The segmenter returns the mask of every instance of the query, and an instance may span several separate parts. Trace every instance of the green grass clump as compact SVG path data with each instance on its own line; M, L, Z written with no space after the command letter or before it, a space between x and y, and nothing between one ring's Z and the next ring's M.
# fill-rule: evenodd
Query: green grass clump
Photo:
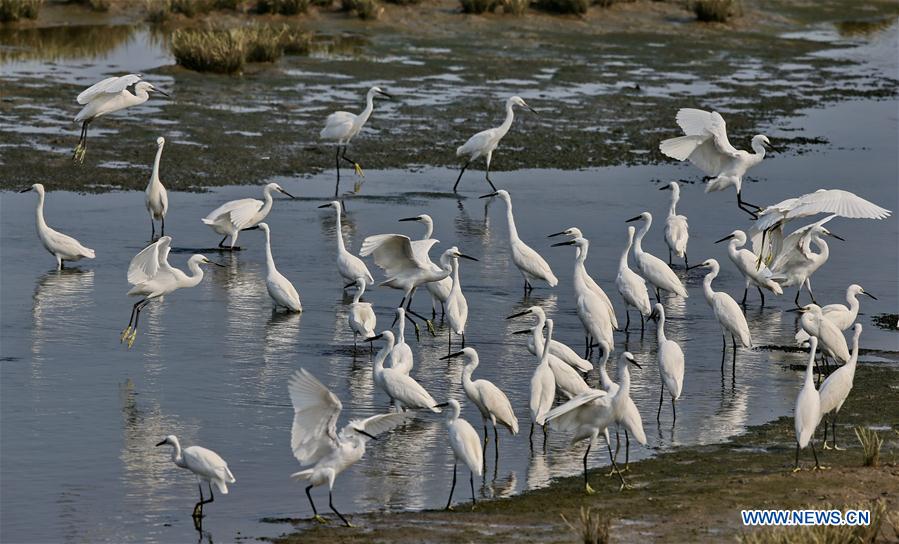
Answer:
M256 12L262 14L268 13L288 16L301 14L307 12L310 0L259 0L256 5Z
M560 515L565 523L575 535L579 542L583 542L583 544L607 544L610 540L610 521L605 517L600 514L594 514L590 508L581 507L579 517L572 522L567 519L562 513Z
M883 444L883 440L876 432L865 427L858 426L854 430L856 435L862 446L864 455L863 460L863 465L867 467L878 467L880 460L880 452Z
M228 73L234 73L242 69L246 58L246 41L243 34L238 29L220 30L179 29L173 33L171 41L171 50L178 64L192 70L203 72Z
M480 14L487 12L493 12L497 6L497 2L494 0L460 0L463 13Z
M530 0L501 0L502 9L504 13L515 15L521 15L526 12L530 5Z
M299 55L310 53L312 42L312 33L285 28L281 36L281 46L284 53L290 55Z
M739 16L742 12L740 4L738 0L692 0L691 8L699 21L706 22L726 22L733 17Z
M885 520L892 524L892 514L887 514L887 505L882 499L871 503L866 503L844 507L843 512L849 509L860 510L870 510L870 524L857 526L845 525L818 525L779 527L767 528L749 532L741 535L740 540L743 544L843 544L847 543L866 544L872 544L879 541L879 536ZM835 509L830 505L809 507L811 508L829 510Z
M13 22L22 19L37 19L41 8L43 4L43 0L0 0L0 22Z
M541 9L550 12L562 14L582 14L586 13L589 5L589 0L537 0L537 6Z
M342 10L354 13L361 19L366 20L370 20L377 19L383 10L377 0L342 0Z
M268 27L256 27L247 29L242 31L245 44L245 60L248 62L273 62L282 56L284 49L282 43L283 28L279 30Z

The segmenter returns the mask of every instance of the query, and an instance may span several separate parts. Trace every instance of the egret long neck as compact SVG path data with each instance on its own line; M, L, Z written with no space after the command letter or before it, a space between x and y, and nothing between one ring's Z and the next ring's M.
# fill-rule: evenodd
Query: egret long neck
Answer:
M659 315L657 330L657 339L659 344L661 344L667 340L664 328L666 319L664 312Z
M259 217L265 217L270 211L273 204L273 199L271 191L268 187L264 191L264 204L263 206L256 215Z
M451 289L452 293L461 293L461 287L459 273L459 264L458 257L452 259L451 265L452 275L452 281L453 281Z
M637 232L634 243L634 252L638 255L643 253L642 245L642 241L651 226L652 220L648 218L645 220L643 224Z
M627 396L629 395L630 379L630 372L628 366L628 362L626 358L622 357L619 361L618 366L618 371L619 389L617 394Z
M628 268L628 255L630 251L633 244L633 236L628 236L627 244L620 257L619 262L619 271L623 270Z
M338 252L346 252L342 232L341 211L339 207L336 210L336 230L337 238Z
M184 464L181 447L179 441L176 439L173 444L173 448L171 454L171 458L174 463L178 466L183 466Z
M705 297L709 304L713 303L715 293L712 287L712 282L718 273L717 269L713 268L703 279L703 292Z
M191 275L187 276L183 281L182 287L193 287L199 284L203 278L204 272L197 261L188 261L188 267L191 272Z
M356 118L355 125L360 128L366 123L373 111L374 101L374 97L373 93L369 92L366 99L366 107Z
M672 197L670 202L668 215L669 217L676 216L676 207L679 200L679 195L677 191L672 191Z
M364 281L356 283L357 289L355 294L353 298L353 303L359 303L364 292L366 283Z
M515 241L519 240L517 229L515 223L511 200L506 203L507 218L510 240Z
M505 135L510 129L514 118L513 105L511 101L507 101L506 106L506 116L504 122L498 128L500 129L501 135Z
M159 146L155 158L152 173L150 181L151 186L160 183L159 172L161 157L163 150L163 146Z
M764 158L766 154L766 150L763 144L758 141L754 140L750 143L758 162Z
M859 338L862 331L856 331L853 338L853 344L851 352L850 358L847 364L851 364L853 366L850 368L854 368L857 362L858 355L859 351Z
M44 208L45 196L43 192L38 192L38 203L36 207L36 225L39 232L48 228L44 218L44 214L43 212Z
M433 222L431 221L426 221L424 222L425 226L425 232L422 238L422 240L426 240L431 238L433 233Z
M405 314L403 311L398 317L397 325L398 327L396 338L396 343L399 344L405 343L404 331L405 327Z
M850 322L854 322L858 314L860 307L860 303L855 293L851 293L847 295L848 308L849 307L851 318Z
M470 385L472 380L472 376L474 371L477 367L479 363L478 359L474 358L469 361L463 368L462 379L464 385Z
M602 359L599 367L600 373L600 382L601 386L604 390L608 390L614 382L611 379L607 372L608 350L603 349Z
M383 348L379 351L375 357L373 364L374 371L377 373L383 372L384 368L383 364L389 354L392 350L395 344L394 340L389 339Z
M266 241L265 248L266 260L269 273L276 271L275 263L274 262L271 249L270 236L270 232L267 228L265 231Z

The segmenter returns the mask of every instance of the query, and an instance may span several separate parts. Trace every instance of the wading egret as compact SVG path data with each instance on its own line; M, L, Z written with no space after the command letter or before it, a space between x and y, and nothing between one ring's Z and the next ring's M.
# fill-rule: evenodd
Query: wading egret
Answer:
M345 289L356 284L358 278L363 278L369 286L374 284L373 277L362 260L351 253L346 249L343 238L341 220L342 207L340 202L335 200L323 205L318 206L318 208L333 208L336 213L335 219L336 223L335 231L337 242L337 266L340 276L347 282L343 288Z
M682 215L678 215L676 211L676 207L680 197L680 191L679 184L675 182L670 182L669 184L660 188L660 190L671 190L672 194L668 214L666 218L664 231L665 241L669 249L669 259L668 264L672 265L672 253L677 256L684 259L684 266L688 269L688 263L686 251L689 238L689 234L687 217Z
M730 295L722 291L713 291L712 282L717 276L720 270L719 263L714 259L709 259L696 266L710 269L703 281L703 291L706 301L712 309L715 317L722 330L722 358L721 367L723 373L724 365L724 357L726 350L726 338L729 334L732 339L733 358L732 369L735 373L736 352L738 339L741 346L747 348L751 347L751 336L747 321L740 307Z
M612 327L616 329L618 328L617 316L615 314L614 308L609 298L605 292L591 276L587 272L584 262L586 259L586 248L584 251L583 260L576 258L575 265L575 275L580 277L586 285L587 288L595 293L608 305L611 319ZM580 230L576 227L571 227L563 231L548 235L548 239L562 235L566 235L572 237L570 239L585 238ZM580 249L575 256L580 256Z
M333 504L332 493L336 476L363 458L368 440L393 429L407 420L409 415L401 413L380 414L364 419L353 419L337 433L337 424L342 408L342 402L333 393L306 370L301 368L289 378L288 388L294 412L291 434L291 450L301 465L311 467L292 474L291 479L310 482L305 491L313 510L315 520L324 523L324 519L318 513L310 492L313 488L327 483L329 490L329 507L346 525L351 526L344 516L337 511Z
M799 458L800 451L810 444L815 460L815 469L823 468L819 465L816 451L812 440L816 429L822 417L819 392L815 389L814 376L815 353L817 346L817 339L813 337L809 340L810 352L803 385L797 397L794 413L794 425L797 445L794 472L800 471Z
M770 278L773 274L767 266L759 263L756 255L748 249L741 249L747 242L746 234L740 230L735 230L729 235L714 242L719 243L730 240L727 250L730 259L745 278L744 295L740 305L745 306L750 284L755 285L761 298L761 305L764 306L764 294L761 287L766 288L777 295L781 295L783 291L779 284Z
M224 248L224 242L230 235L231 239L229 249L233 250L241 248L235 246L240 231L254 228L268 216L273 204L272 191L278 191L291 198L295 198L276 183L268 183L263 190L264 202L256 199L249 198L230 201L222 205L211 212L200 221L209 226L214 232L223 236L217 247Z
M439 413L441 408L431 395L415 380L400 370L384 367L384 362L394 347L395 341L393 333L388 330L367 340L371 342L383 338L385 342L384 347L376 355L373 361L373 382L385 392L396 405L398 410L405 410L426 409Z
M78 240L57 231L48 226L44 218L45 190L43 184L37 183L19 192L35 191L38 195L38 201L36 209L36 229L40 240L45 249L57 259L57 270L64 269L64 261L77 261L83 258L95 259L95 251L82 245Z
M169 435L155 446L171 445L172 449L171 459L176 466L189 470L196 476L200 495L200 501L196 503L193 512L193 518L203 518L203 505L214 502L212 487L213 482L223 495L228 495L228 489L227 484L236 482L235 478L229 469L227 463L215 452L199 446L192 446L182 449L177 436ZM210 495L208 500L204 498L202 488L203 481L207 483Z
M848 306L840 304L832 304L822 307L822 315L834 324L842 331L849 329L855 321L858 315L860 304L857 298L858 294L863 294L877 301L875 296L864 290L864 288L857 284L853 284L848 287L846 294L846 298ZM800 344L808 340L809 335L804 330L800 329L797 333L795 337Z
M77 103L85 106L74 118L75 123L81 123L81 132L78 144L74 150L73 159L82 164L86 151L86 143L88 127L93 120L105 115L133 106L142 104L148 100L150 92L157 92L166 96L170 95L158 89L152 84L142 80L142 76L138 74L129 74L123 76L106 78L83 91L77 96Z
M625 332L629 326L629 307L634 307L639 312L641 320L641 334L644 329L644 318L651 314L652 309L644 279L630 269L628 265L628 258L634 239L635 229L632 225L627 230L627 244L620 258L618 272L615 283L625 303L626 319Z
M363 171L359 163L346 156L347 147L353 137L357 136L373 112L375 96L392 97L378 87L371 87L366 95L366 107L361 113L355 114L344 111L338 111L330 114L326 119L325 126L319 134L322 139L333 141L337 144L335 163L337 174L337 181L335 187L335 197L338 197L340 178L340 160L345 160L354 166L356 175L364 177Z
M552 341L553 319L547 319L545 323L547 336L540 352L538 363L535 369L530 382L530 390L529 407L531 418L531 424L529 436L529 441L533 447L532 438L535 423L543 427L544 437L544 446L546 442L546 432L545 419L552 406L556 392L556 387L554 374L549 365L549 347ZM542 335L542 331L535 332Z
M639 411L630 395L630 374L628 362L642 369L630 352L625 352L618 358L617 371L618 383L615 391L607 390L611 397L615 421L619 426L624 428L626 442L625 471L629 470L629 434L632 434L640 445L647 445L647 440ZM618 444L616 440L615 456L617 460Z
M827 377L819 388L820 408L822 417L833 411L830 419L833 441L833 449L842 450L836 444L835 431L836 417L852 389L859 351L859 339L862 332L862 325L857 323L854 327L853 344L851 355L846 364L838 368ZM827 422L825 422L824 431L823 449L831 449L827 444Z
M448 324L448 350L451 351L451 341L453 332L461 337L461 345L464 349L465 343L465 328L467 323L468 311L468 306L467 301L462 291L459 274L459 255L457 250L456 253L450 253L451 257L450 262L452 273L452 284L450 294L446 302L446 317Z
M812 301L816 302L811 289L810 278L829 258L829 245L824 241L823 236L831 236L840 240L844 239L830 232L822 225L836 216L828 216L827 218L797 230L785 239L781 250L774 260L770 267L772 274L771 279L778 282L782 287L797 286L797 291L794 303L799 307L799 296L804 285L808 291ZM818 253L812 252L812 243L819 249Z
M258 227L265 233L266 239L266 244L265 248L267 269L266 286L275 308L282 307L293 312L302 312L302 304L298 293L296 289L288 279L278 272L272 256L270 234L269 226L265 222L259 223Z
M584 380L582 376L570 365L566 363L551 353L547 355L547 362L553 374L556 386L559 392L566 397L570 399L588 390L589 386ZM542 324L539 321L533 328L526 330L518 331L512 334L531 334L531 338L536 352L542 354L545 343Z
M510 243L513 262L524 278L524 288L525 294L532 289L531 281L539 280L544 281L551 287L556 287L558 281L548 264L539 254L520 239L516 227L512 207L511 197L507 191L501 190L481 197L485 198L497 196L505 203L506 207Z
M413 353L410 346L405 341L404 331L406 319L405 318L405 310L397 307L396 312L397 317L396 322L397 331L396 336L396 342L389 356L390 368L401 372L409 376L414 364Z
M508 132L511 127L514 117L513 107L517 106L525 108L536 114L535 110L526 104L524 100L517 96L513 96L506 100L505 106L506 114L505 120L500 126L482 131L474 135L456 150L456 155L468 157L459 174L453 188L455 193L464 172L473 161L482 156L486 158L486 179L492 190L497 191L489 176L492 154L501 140Z
M154 300L169 294L179 289L193 287L199 284L204 275L201 264L212 264L223 267L225 266L211 261L201 254L196 254L190 257L187 263L191 276L169 265L167 258L170 251L172 238L164 235L156 242L143 249L131 260L127 273L127 279L133 286L128 292L128 296L142 296L141 300L134 304L128 326L122 332L120 341L127 341L129 349L133 344L137 334L140 311Z
M660 421L660 417L664 395L664 390L667 388L671 397L673 419L672 424L676 423L676 412L675 401L679 399L682 391L684 376L685 358L680 345L676 342L667 338L664 330L665 322L665 313L663 305L656 302L652 316L657 320L657 339L658 345L657 352L661 383L659 407L657 414L657 421Z
M800 326L809 336L816 337L822 353L827 355L842 363L848 362L850 355L847 343L841 330L832 322L824 317L821 308L814 304L809 304L799 309L802 314L800 321Z
M688 299L687 291L677 276L666 263L657 257L643 250L642 242L652 223L652 216L648 211L643 213L626 221L630 222L642 220L643 224L636 235L634 243L634 258L642 276L655 287L657 302L660 302L660 290L668 291Z
M460 417L461 409L460 404L454 398L448 401L449 408L446 415L446 422L449 440L454 456L453 477L450 494L445 509L450 510L457 477L457 469L458 461L460 460L470 469L470 482L472 498L472 505L476 504L474 489L474 475L481 476L483 472L483 451L479 437L470 423Z
M155 240L155 220L161 221L161 236L165 236L164 227L164 221L168 206L167 192L159 177L159 170L161 158L165 141L164 137L158 137L156 141L157 145L157 150L150 179L145 192L145 202L151 221L151 241Z
M361 298L365 290L366 284L365 278L360 277L356 279L356 285L357 289L354 295L353 301L350 306L348 320L350 328L353 332L354 338L354 352L357 346L357 336L361 335L364 340L375 337L376 316L370 302L361 302Z
M441 308L441 314L445 313L445 303L452 287L452 280L448 277L441 280L429 282L425 285L432 297L432 318L436 317L438 302ZM404 218L398 221L403 222L413 221L421 223L425 226L425 233L417 242L421 243L426 242L432 238L434 225L433 220L428 214L422 214L414 217ZM425 252L427 259L435 270L443 270L446 266L441 257L441 265L439 266L431 261L429 255ZM413 249L424 247L431 248L428 244L420 244L413 243Z
M556 340L550 341L550 355L554 356L575 369L585 373L593 369L592 363L580 357L576 352L566 345ZM538 306L532 306L521 312L509 316L505 319L511 319L532 314L537 318L535 325L529 332L536 331L542 331L546 321L546 316L544 310ZM528 336L527 348L532 355L539 356L541 351L536 348L535 336Z
M678 110L675 120L684 132L684 136L668 139L661 142L660 151L667 156L680 161L688 160L705 173L708 184L704 192L720 191L732 186L736 189L738 206L755 217L757 207L742 200L741 191L743 177L749 169L759 164L766 155L766 146L771 147L768 137L759 134L752 137L751 143L752 153L734 148L727 138L725 121L719 113L687 108Z

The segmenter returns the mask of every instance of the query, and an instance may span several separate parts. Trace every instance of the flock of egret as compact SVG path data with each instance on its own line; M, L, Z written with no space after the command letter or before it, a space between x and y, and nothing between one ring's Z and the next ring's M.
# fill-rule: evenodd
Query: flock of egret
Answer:
M489 426L493 426L495 455L500 456L498 425L517 435L520 423L511 402L498 384L473 377L481 361L475 348L464 345L468 308L460 280L460 259L478 261L452 246L432 262L434 221L426 214L398 219L421 223L426 229L420 240L390 233L365 237L357 257L347 248L341 234L342 202L335 200L318 207L332 209L337 221L336 240L337 289L355 289L347 324L356 340L383 344L372 360L374 384L391 399L395 411L350 421L338 432L342 402L307 370L300 369L289 379L288 390L294 410L291 438L292 453L305 468L291 477L304 483L316 520L322 521L309 490L328 484L330 509L348 526L346 518L335 508L330 493L338 475L363 457L368 441L426 413L446 411L447 437L456 460L447 508L451 507L459 460L469 469L474 503L474 476L483 474ZM805 286L811 296L810 276L830 258L825 236L835 236L823 225L835 217L882 219L892 213L845 190L822 190L765 207L750 205L741 198L742 176L764 158L768 139L761 134L752 138L753 153L735 149L728 141L723 118L718 113L682 108L675 119L686 135L663 141L659 147L665 155L692 162L710 178L707 192L735 186L739 206L757 219L748 234L738 229L718 242L728 241L727 255L746 280L742 303L712 286L721 266L712 258L690 267L687 260L688 220L676 210L681 188L673 182L661 188L672 191L663 236L669 248L668 263L643 249L642 243L651 230L653 217L646 210L627 222L640 222L640 228L622 225L626 237L614 284L624 303L627 331L632 308L639 313L642 333L647 319L655 320L660 394L657 417L660 421L666 390L671 402L673 422L687 367L682 345L665 334L666 313L662 293L685 298L690 294L670 263L674 256L684 261L684 268L707 268L701 290L722 330L722 373L728 335L732 345L734 374L738 347L751 348L752 335L744 315L748 288L755 285L765 303L763 289L780 296L785 286ZM585 491L592 493L587 477L587 456L595 440L602 435L622 489L627 485L608 440L611 426L625 431L627 463L631 435L640 444L647 444L639 411L630 396L630 366L644 368L629 351L617 357L617 383L610 378L606 366L615 349L614 331L620 329L612 300L586 270L589 241L578 227L570 227L548 236L568 238L551 246L575 246L572 282L576 309L585 337L583 356L553 337L553 320L537 305L506 319L534 316L532 327L515 333L527 334L527 348L535 359L528 406L531 444L535 426L570 434L573 442L588 441L583 460ZM804 384L797 399L795 416L797 453L809 444L823 416L832 412L831 427L852 386L862 327L855 323L851 354L842 332L852 327L859 310L858 294L872 295L856 284L847 290L848 306L805 304L796 341L809 344L810 354ZM141 296L120 339L132 347L143 307L176 290L196 286L203 278L202 264L216 264L202 255L192 255L187 263L190 275L168 264L172 238L164 233L164 219L169 210L166 192L158 174L165 140L160 137L145 200L155 240L132 259L127 272L131 296ZM436 399L413 377L414 357L404 333L406 319L412 322L420 341L422 321L432 335L438 307L449 325L448 354L442 359L463 358L461 385L468 400L481 412L484 438L461 416L458 399ZM496 189L488 174L493 151L511 127L515 105L533 111L519 96L507 99L504 124L476 134L456 151L467 158L453 190L472 161L484 156L490 195L504 202L508 227L508 256L522 276L525 296L539 282L553 289L560 282L540 253L518 236L510 192ZM273 192L290 193L271 182L263 190L264 201L249 198L227 202L201 220L222 238L219 247L236 251L240 231L255 228L265 231L266 286L274 306L297 312L303 309L297 289L277 270L270 243L271 228L263 221L273 208ZM103 80L80 94L82 133L74 158L83 161L88 124L99 116L147 101L148 93L159 89L134 74ZM194 446L183 449L171 435L157 445L172 445L172 461L208 484L208 500L202 490L193 515L202 516L203 505L213 501L212 484L224 494L235 479L224 460L210 450ZM373 112L375 96L390 96L375 86L367 94L363 113L337 112L328 116L321 137L337 143L337 177L341 160L351 163L361 177L361 165L346 155L348 145ZM94 251L49 227L43 218L44 187L37 183L29 189L38 192L37 229L41 242L62 268L63 262L95 257ZM374 307L362 300L366 289L376 286L365 256L384 272L380 285L403 291L391 328L378 332ZM841 364L817 390L814 382L815 352L821 351L823 365ZM414 294L423 285L431 296L431 319L412 308ZM786 222L827 213L826 217L784 236ZM594 388L585 379L595 347L599 352L599 382ZM458 335L462 349L452 351L452 334ZM155 221L160 221L161 236L156 240Z

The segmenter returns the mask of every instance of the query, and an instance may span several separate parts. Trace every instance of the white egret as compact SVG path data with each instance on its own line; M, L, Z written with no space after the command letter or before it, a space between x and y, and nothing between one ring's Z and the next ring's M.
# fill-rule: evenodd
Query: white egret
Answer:
M838 368L827 377L819 388L820 410L822 417L833 411L830 421L833 439L833 449L840 450L836 443L835 432L836 418L842 406L846 400L853 386L854 378L859 352L859 339L862 332L862 325L857 323L854 327L853 344L851 355L846 364ZM823 449L831 449L827 444L827 422L825 421L824 431Z
M320 133L320 137L326 140L335 141L337 145L335 163L337 174L337 182L335 188L335 197L338 197L340 178L340 165L341 159L353 164L356 175L364 177L363 171L359 163L346 156L347 148L352 138L359 134L374 110L374 96L382 96L388 98L393 97L376 86L370 88L366 95L366 107L358 114L342 111L331 113L326 119L325 126Z
M268 183L263 190L264 202L256 199L248 198L230 201L218 207L200 220L218 234L223 236L217 247L224 248L224 242L230 235L230 250L240 249L236 244L240 231L254 228L268 216L273 204L272 191L278 191L291 198L295 198L276 183Z
M530 282L538 280L544 281L551 287L556 287L558 281L548 264L539 254L520 239L516 227L512 207L511 197L507 191L501 190L479 198L485 198L497 196L504 201L506 208L510 243L512 260L524 278L524 286L525 294L533 288Z
M664 390L667 388L671 397L673 420L672 424L676 423L676 412L675 401L679 399L683 387L685 359L680 345L675 341L667 338L664 330L665 322L665 313L663 305L656 302L652 316L657 320L657 340L658 344L657 353L661 381L659 406L657 414L657 421L660 421L660 417L664 395Z
M608 306L613 329L618 329L617 317L610 299L605 292L593 278L587 273L585 265L586 255L587 249L584 249L583 260L577 258L581 254L580 247L576 255L574 274L582 279L588 289L593 292L603 300ZM563 231L549 235L548 238L564 235L570 236L573 239L582 238L586 239L578 227L571 227Z
M556 357L563 362L569 365L575 369L585 373L593 369L593 364L582 358L573 350L568 346L554 339L550 343L550 355ZM546 316L544 310L538 306L532 306L523 311L509 316L505 319L511 319L532 314L538 319L531 330L523 331L523 333L530 333L534 331L540 331L541 335L546 321ZM534 335L528 336L527 348L532 355L539 356L543 349L538 350Z
M480 440L476 432L470 423L460 417L461 407L456 399L451 399L447 402L449 406L446 417L446 422L449 440L454 456L453 478L449 497L445 509L451 510L452 498L456 482L458 461L461 460L470 469L470 482L472 498L472 505L476 504L474 489L474 475L481 476L483 472L483 452Z
M556 387L561 394L570 399L588 390L589 386L575 369L551 353L547 357L548 365L553 374ZM533 343L536 353L542 354L545 343L543 336L543 325L539 321L536 325L530 329L515 332L514 334L531 334L531 342Z
M164 137L158 137L156 141L157 145L157 150L151 175L145 193L145 202L151 221L151 241L155 240L155 220L161 221L161 236L165 236L164 227L164 221L168 208L168 201L167 192L159 177L159 170L161 158L165 141Z
M680 191L679 184L675 182L670 182L669 184L660 188L660 190L671 190L672 194L668 214L666 218L664 233L666 243L669 249L669 259L668 264L672 265L672 253L677 256L684 259L684 267L688 269L688 263L686 251L689 238L689 234L687 217L682 215L678 215L676 211L676 207L680 197Z
M396 338L396 342L389 356L390 368L394 369L409 375L413 367L414 363L413 353L410 346L405 341L404 331L405 327L405 310L401 307L396 309L396 323L397 329Z
M167 258L170 251L172 238L168 236L162 236L159 240L143 249L131 260L127 273L127 279L133 286L128 292L128 296L142 296L141 300L134 304L128 326L123 331L120 339L123 343L127 339L129 348L133 346L137 333L140 314L143 308L155 299L159 299L179 289L193 287L199 284L204 275L201 264L212 264L223 267L225 266L211 261L201 254L196 254L190 257L187 263L191 276L169 265Z
M214 495L212 489L213 482L223 495L228 495L228 484L237 482L225 461L215 452L199 446L192 446L182 449L177 437L173 435L168 435L155 446L171 445L172 449L171 459L176 466L189 470L196 476L201 500L194 505L193 518L201 518L203 514L203 505L214 502ZM202 482L207 482L210 496L208 500L203 497Z
M618 272L616 279L616 285L625 303L627 321L624 330L627 331L629 324L629 307L634 307L639 312L641 320L641 334L644 329L644 318L652 314L652 309L644 279L630 269L628 265L628 258L634 239L635 229L632 225L627 228L627 244L620 258Z
M510 130L514 117L513 107L517 106L525 108L536 114L537 112L518 96L512 96L505 101L506 118L500 126L479 132L470 138L461 146L457 148L456 155L469 157L463 166L452 190L456 192L459 183L464 172L473 161L482 156L486 158L486 179L492 190L497 191L489 177L492 154L501 140Z
M267 269L266 286L275 308L282 307L293 312L302 312L302 305L298 292L292 283L277 270L272 256L270 234L270 227L264 222L257 225L265 233L266 239L266 244L265 248Z
M773 261L770 267L772 274L771 279L778 282L782 287L797 286L797 291L794 303L799 307L799 296L804 285L808 291L812 301L816 302L811 289L810 280L811 275L829 259L829 245L823 240L823 236L831 236L840 240L844 239L828 231L823 225L835 216L831 215L817 222L797 230L784 240L782 249ZM812 243L818 248L819 254L812 251Z
M465 348L465 328L467 323L468 311L468 306L467 301L462 291L459 275L459 256L452 252L450 261L452 272L452 285L449 297L446 302L446 316L448 323L448 350L451 351L451 339L453 332L461 337L461 346Z
M142 104L148 100L150 92L157 92L165 96L170 96L148 82L142 80L142 76L138 74L130 74L122 76L106 78L83 91L77 96L77 102L85 107L74 118L75 123L81 123L81 132L78 144L73 152L73 160L82 163L86 152L86 143L88 127L92 121L102 116L133 106Z
M640 445L647 445L647 439L639 411L630 395L630 374L628 362L642 369L642 367L630 352L625 352L618 358L617 375L619 382L614 388L605 389L611 397L612 406L615 422L624 429L626 444L625 471L629 470L629 434L632 434ZM603 349L603 357L608 360L607 350ZM616 441L615 457L617 458L618 446ZM601 367L605 369L605 362Z
M376 336L366 339L371 342L383 338L386 344L376 355L373 362L373 381L380 388L393 400L399 410L427 409L439 413L441 407L428 392L414 379L400 370L384 367L384 362L392 350L395 344L394 334L388 330Z
M857 318L860 306L857 296L863 294L877 301L875 296L871 294L858 284L852 284L847 288L846 297L848 306L841 304L833 304L827 305L821 308L823 316L836 325L839 330L844 331L850 328ZM800 329L796 334L795 338L800 344L808 340L809 335L804 330Z
M657 302L660 302L660 290L665 290L688 299L688 293L678 277L665 262L642 249L642 242L652 223L652 216L648 211L643 213L626 221L630 222L642 220L643 224L636 235L634 243L634 258L642 276L655 287Z
M43 184L37 183L19 192L35 191L38 195L38 201L36 209L36 228L40 241L47 251L56 258L58 271L64 268L64 261L77 261L83 258L95 259L95 251L82 245L79 241L48 226L44 218L45 190Z
M817 337L821 352L842 363L848 362L850 355L847 343L841 330L831 321L825 318L820 307L814 304L809 304L799 309L802 314L800 321L800 327L810 336Z
M779 284L770 278L773 274L767 266L759 263L756 255L748 249L743 248L748 240L746 234L740 230L735 230L729 235L716 241L718 243L729 240L727 251L730 259L745 278L745 284L744 293L741 305L745 306L749 285L755 285L761 298L761 304L764 308L764 298L763 287L778 295L784 294Z
M751 141L752 153L736 149L728 140L725 121L719 113L689 108L681 108L676 115L676 121L686 135L665 140L660 143L660 151L667 156L680 161L688 160L705 173L709 182L704 192L721 191L733 185L737 193L737 200L739 208L755 216L759 207L743 200L741 192L743 177L749 169L759 164L766 155L766 146L772 147L766 135L754 135Z
M291 434L291 448L296 459L307 468L291 475L294 480L310 482L305 491L313 510L315 521L326 522L318 513L310 492L312 488L327 483L329 488L329 507L346 525L351 526L343 515L338 512L333 504L332 493L336 476L360 460L365 452L367 441L393 429L407 420L409 416L404 413L379 414L368 418L351 420L337 433L337 422L343 406L338 397L302 367L289 378L288 388L294 412Z
M532 437L535 423L543 427L545 445L546 433L545 419L552 406L555 397L556 387L555 378L548 361L549 355L549 347L552 342L553 319L546 319L546 325L547 337L541 349L538 364L535 369L530 382L530 390L529 407L531 418L531 424L529 436L529 441L533 449ZM542 335L542 330L536 332Z
M335 200L323 205L318 206L318 208L333 208L336 213L335 219L336 223L335 229L337 241L337 266L339 274L348 282L344 287L345 289L356 284L358 278L363 278L369 286L374 284L373 277L362 260L351 253L346 249L343 238L341 220L342 207L340 202Z
M730 295L722 291L713 291L712 282L717 276L720 270L720 266L716 259L709 259L696 266L710 269L703 281L703 292L707 302L712 309L716 319L722 330L722 358L721 367L723 373L724 365L724 357L726 350L726 338L729 334L732 338L733 360L733 369L735 373L735 365L738 339L742 347L748 348L752 345L750 331L745 317L740 307Z
M815 469L821 469L813 443L814 433L822 417L819 392L815 388L813 370L817 345L817 339L813 337L810 340L810 354L805 374L805 379L796 401L794 413L794 425L797 445L794 472L800 471L799 460L800 449L804 449L807 445L811 445L812 450L815 460Z
M445 303L452 287L452 281L449 276L440 280L426 283L425 285L432 297L432 318L436 318L436 312L438 301L441 307L441 313L445 315ZM417 216L405 218L398 220L401 222L416 221L425 225L425 232L417 242L426 242L432 238L434 226L432 218L426 214L422 214ZM431 262L432 269L443 270L446 266L441 257L440 266ZM422 248L431 248L426 244L417 244L413 241L413 249ZM430 258L426 250L425 256L429 262Z
M362 335L364 341L376 336L374 332L376 324L376 316L370 302L361 302L361 298L365 290L366 284L365 278L360 277L356 279L357 290L354 295L353 301L350 305L348 320L350 328L353 332L354 336L354 351L357 346L356 342L357 336Z

